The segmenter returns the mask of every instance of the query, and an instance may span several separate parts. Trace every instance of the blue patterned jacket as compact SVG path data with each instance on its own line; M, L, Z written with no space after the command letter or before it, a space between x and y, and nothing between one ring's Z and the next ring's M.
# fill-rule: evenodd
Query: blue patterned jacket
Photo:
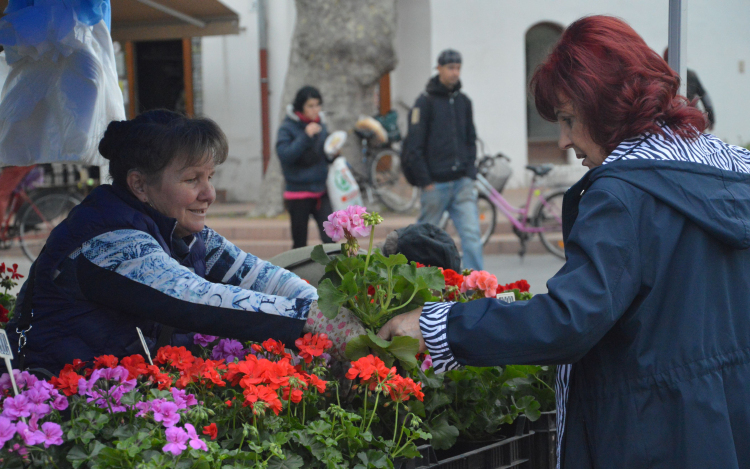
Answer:
M241 250L209 228L189 238L172 237L176 222L137 200L126 190L110 185L104 185L95 189L51 234L44 251L36 262L32 329L27 333L26 366L43 367L55 373L75 359L89 360L104 353L120 357L144 352L135 328L140 326L152 353L163 324L184 330L245 340L264 340L270 337L291 345L301 333L312 301L317 299L317 291L295 275ZM8 327L11 343L17 343L15 324ZM20 305L26 293L27 281L18 297Z

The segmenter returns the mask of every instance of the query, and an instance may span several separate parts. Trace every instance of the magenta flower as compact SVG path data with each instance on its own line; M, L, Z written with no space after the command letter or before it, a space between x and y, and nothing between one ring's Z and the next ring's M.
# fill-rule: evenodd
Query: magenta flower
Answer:
M421 366L421 368L423 372L427 370L433 366L433 362L431 356L432 355L426 355L426 356Z
M135 408L139 410L139 411L136 415L136 417L145 417L151 410L151 402L149 401L140 401L135 404Z
M181 428L172 426L165 431L167 443L163 448L163 452L170 452L176 456L180 455L187 447L186 442L188 441L189 437L185 430Z
M16 427L11 421L11 420L5 417L0 417L0 448L2 448L6 442L12 439L15 435L16 431Z
M42 432L44 436L44 440L43 440L45 448L47 448L51 445L62 445L63 441L62 437L63 433L59 424L52 422L46 422L42 424Z
M216 336L207 335L196 333L194 336L193 341L194 339L194 344L197 344L203 347L207 347L210 343L214 342L218 337Z
M1 416L14 420L20 417L29 417L34 407L34 404L30 402L25 395L21 394L21 395L6 398L3 404L3 412Z
M27 446L32 446L44 442L46 437L44 433L38 429L37 420L36 418L32 418L28 425L22 421L16 422L16 430L19 435Z
M198 436L194 427L192 424L185 424L185 429L187 430L187 434L190 440L189 443L192 448L197 450L199 449L204 451L208 451L206 443Z
M68 404L68 399L63 395L58 395L53 400L51 405L54 409L58 411L62 411L68 408L69 402Z
M176 403L179 409L184 409L190 406L197 405L198 402L193 394L187 394L186 390L181 390L174 387L170 389L175 403Z
M165 427L172 427L178 423L180 419L180 416L177 412L179 407L173 402L166 401L157 406L152 405L152 409L154 413L154 420L158 422L162 422Z
M242 360L247 353L239 341L231 339L223 339L212 349L212 360L218 360L223 359L227 362L233 362L236 358Z

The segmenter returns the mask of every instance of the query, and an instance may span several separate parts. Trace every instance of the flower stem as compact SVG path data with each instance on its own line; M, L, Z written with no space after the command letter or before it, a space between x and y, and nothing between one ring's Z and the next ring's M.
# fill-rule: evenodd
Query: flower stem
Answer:
M376 398L371 415L371 416L366 428L365 427L365 432L369 431L369 429L372 423L375 414L379 399L380 392L376 392Z
M368 268L371 255L373 246L374 238L374 234L375 228L374 225L371 229L369 244L364 270L364 274L366 277L366 273Z

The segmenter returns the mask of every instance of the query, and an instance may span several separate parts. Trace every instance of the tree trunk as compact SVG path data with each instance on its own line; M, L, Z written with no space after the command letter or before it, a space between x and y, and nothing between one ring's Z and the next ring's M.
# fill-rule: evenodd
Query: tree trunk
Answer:
M281 115L285 116L287 104L291 103L298 89L308 84L319 89L323 98L326 123L329 131L352 129L359 115L373 115L377 113L377 88L380 77L395 68L396 58L393 44L396 27L396 0L295 0L297 17L292 44L289 66L284 86ZM284 183L278 158L274 151L261 187L261 196L254 215L259 216L276 216L283 211L282 191ZM354 165L359 164L359 143L350 138L342 151Z

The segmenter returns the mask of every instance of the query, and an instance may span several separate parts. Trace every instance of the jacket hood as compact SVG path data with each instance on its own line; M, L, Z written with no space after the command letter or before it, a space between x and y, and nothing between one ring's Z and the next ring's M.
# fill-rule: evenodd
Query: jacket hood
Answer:
M428 94L448 96L450 94L459 92L461 88L461 84L460 79L457 83L454 88L450 90L444 85L440 81L438 75L434 75L428 82L426 86L426 91Z
M288 104L286 108L286 116L290 119L295 122L300 122L300 117L295 114L293 104ZM324 111L319 112L321 123L325 123L326 120L325 117Z
M704 164L678 161L636 159L612 162L594 169L587 174L591 182L601 178L609 177L622 180L644 191L682 214L719 241L735 249L747 249L750 245L750 174L725 170Z

